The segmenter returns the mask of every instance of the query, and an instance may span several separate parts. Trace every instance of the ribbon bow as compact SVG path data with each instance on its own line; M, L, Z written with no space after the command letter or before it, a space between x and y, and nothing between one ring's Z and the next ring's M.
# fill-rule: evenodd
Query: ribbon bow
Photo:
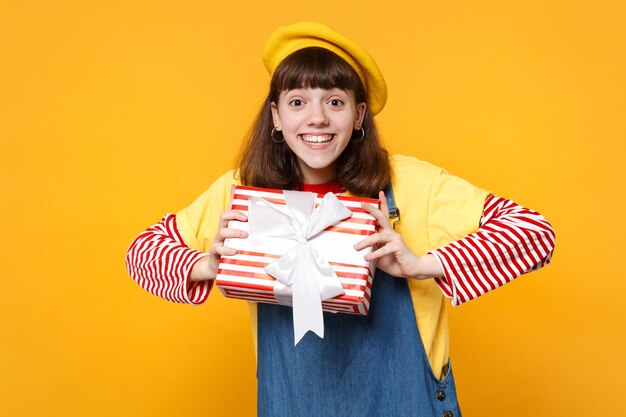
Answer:
M309 241L328 227L352 215L351 211L344 206L333 193L327 193L319 206L315 208L316 195L310 192L284 191L286 206L275 205L257 196L250 197L248 210L250 230L265 236L295 240L295 244L284 255L265 267L265 271L277 280L274 292L281 303L293 305L294 337L295 346L309 329L323 339L324 328L321 302L345 293L338 278L330 265Z

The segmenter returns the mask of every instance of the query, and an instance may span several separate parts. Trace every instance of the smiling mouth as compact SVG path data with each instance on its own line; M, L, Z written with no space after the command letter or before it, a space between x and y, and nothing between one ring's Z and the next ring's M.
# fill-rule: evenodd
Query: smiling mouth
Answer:
M304 134L306 135L300 135L301 138L305 143L314 145L316 144L320 144L327 143L333 140L335 136L334 134L313 135L309 134Z

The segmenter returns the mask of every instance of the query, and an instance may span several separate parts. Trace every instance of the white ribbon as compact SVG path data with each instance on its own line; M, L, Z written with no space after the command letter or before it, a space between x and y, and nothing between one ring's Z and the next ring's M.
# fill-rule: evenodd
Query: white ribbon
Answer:
M316 194L307 192L284 191L286 206L275 205L257 196L250 196L248 211L250 231L269 237L288 239L295 242L294 246L278 259L265 267L265 271L277 280L274 291L277 298L281 304L291 304L293 308L294 336L294 346L310 329L321 338L325 337L321 302L345 293L338 278L330 265L309 241L326 228L352 215L351 211L344 206L333 193L327 193L319 206L315 208Z

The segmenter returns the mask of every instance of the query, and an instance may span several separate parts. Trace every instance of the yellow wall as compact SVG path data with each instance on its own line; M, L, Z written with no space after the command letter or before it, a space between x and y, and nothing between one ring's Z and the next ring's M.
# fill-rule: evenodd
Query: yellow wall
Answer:
M373 54L386 77L390 91L388 106L378 118L389 150L427 159L474 183L536 209L550 218L558 233L554 264L451 312L452 353L464 416L617 416L626 413L624 306L624 196L626 12L624 1L524 1L390 2L321 0L314 2L278 1L269 2L59 1L4 2L0 9L0 155L1 195L0 416L189 416L254 415L255 403L255 363L245 303L213 295L207 304L196 308L167 303L142 291L125 273L124 253L132 238L167 212L173 212L188 204L231 164L240 140L262 99L268 79L259 57L264 41L276 26L300 20L322 20L363 44Z

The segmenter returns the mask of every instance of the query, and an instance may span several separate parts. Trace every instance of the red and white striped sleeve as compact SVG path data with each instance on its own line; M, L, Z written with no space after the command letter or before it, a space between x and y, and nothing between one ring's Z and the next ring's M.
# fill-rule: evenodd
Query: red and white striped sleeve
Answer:
M213 285L213 280L194 282L187 280L191 270L198 260L208 254L189 248L185 243L179 231L176 220L176 215L167 213L161 221L137 236L128 249L126 257L126 264L129 274L142 288L151 293L172 302L198 304L202 303L206 300Z
M487 292L506 284L522 274L539 269L550 262L555 245L555 233L549 222L540 214L521 206L510 200L490 195L486 200L478 230L457 241L429 253L434 255L444 272L445 278L434 278L446 297L450 298L455 306L471 300Z

